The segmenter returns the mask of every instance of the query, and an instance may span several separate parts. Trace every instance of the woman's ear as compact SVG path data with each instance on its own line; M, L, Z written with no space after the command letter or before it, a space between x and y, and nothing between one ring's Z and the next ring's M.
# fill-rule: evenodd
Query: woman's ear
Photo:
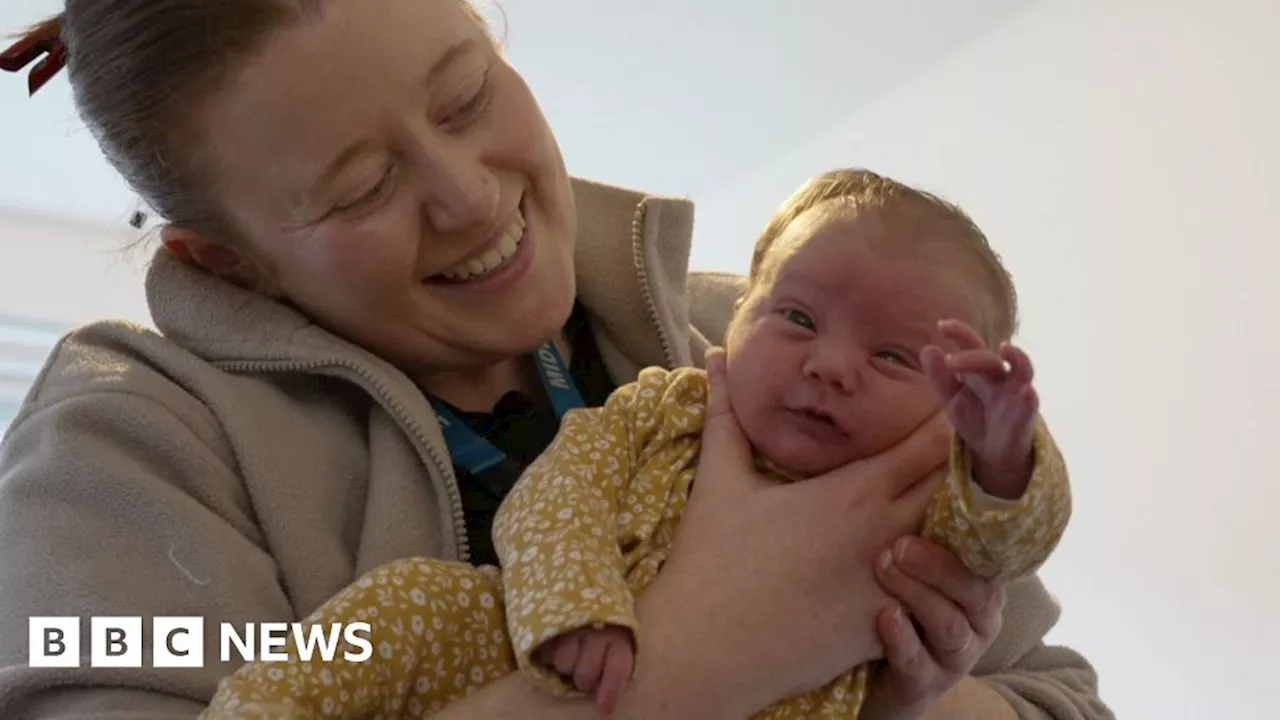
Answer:
M217 241L202 233L184 227L169 225L161 229L161 241L166 250L180 261L203 269L215 275L247 289L269 295L275 295L269 288L275 287L269 272L247 253L229 244Z

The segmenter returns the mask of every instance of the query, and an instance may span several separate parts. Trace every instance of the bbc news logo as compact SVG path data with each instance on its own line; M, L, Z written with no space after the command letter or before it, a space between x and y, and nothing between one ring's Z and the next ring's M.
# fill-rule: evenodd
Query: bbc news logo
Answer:
M242 661L283 662L290 658L284 650L291 637L300 660L333 662L341 651L343 660L358 663L370 660L373 650L369 635L372 627L366 622L322 626L280 622L276 623L247 623L242 627L229 623L219 624L219 659L225 664L235 657ZM143 619L139 617L91 617L88 641L90 667L139 668L143 666ZM200 617L154 617L152 623L151 667L160 668L199 668L205 665L205 620ZM81 619L77 617L31 617L29 624L29 666L35 668L73 668L81 666Z

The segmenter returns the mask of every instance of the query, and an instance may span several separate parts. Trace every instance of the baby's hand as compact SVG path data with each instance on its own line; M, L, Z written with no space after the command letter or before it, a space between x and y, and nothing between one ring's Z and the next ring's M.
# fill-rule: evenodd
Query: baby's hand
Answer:
M552 668L586 694L594 694L597 708L601 714L607 717L611 715L631 676L634 660L634 648L630 631L622 627L608 626L602 628L586 627L564 634L544 643L537 651L537 660L545 666Z
M1034 469L1033 442L1033 420L1038 408L1038 396L1032 385L1033 369L1029 358L1023 351L1008 343L1002 345L998 355L986 348L980 336L969 325L957 320L944 320L939 325L941 332L962 348L957 353L947 353L937 346L929 346L922 351L921 360L926 373L944 402L945 410L957 432L973 453L975 480L988 494L1005 499L1017 499L1024 492Z

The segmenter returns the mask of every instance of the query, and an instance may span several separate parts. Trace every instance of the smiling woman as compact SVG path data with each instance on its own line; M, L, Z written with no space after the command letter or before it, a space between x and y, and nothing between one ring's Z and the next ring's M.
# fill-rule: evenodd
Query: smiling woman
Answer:
M65 59L78 108L113 165L162 219L161 240L145 284L156 333L110 321L77 329L59 342L0 450L0 706L5 716L197 716L236 663L186 669L32 668L26 650L31 616L201 616L207 623L298 622L372 568L412 555L458 564L492 565L492 510L552 439L568 410L598 404L646 366L698 366L723 335L743 278L690 272L691 203L571 178L538 103L468 4L444 0L67 0L65 12L4 53L4 68L32 70L43 83ZM944 707L977 717L1102 717L1091 667L1074 652L1041 643L1056 620L1057 606L1034 577L1005 591L982 581L936 544L902 539L898 580L848 587L812 550L864 564L905 532L885 522L882 504L850 507L816 490L760 488L734 466L706 462L700 469L735 489L734 503L693 498L669 565L636 608L646 639L619 717L726 717L742 704L764 704L814 680L815 657L836 664L873 645L909 662L890 663L872 688L874 706L893 718L914 718ZM510 675L449 706L440 717L592 718L590 703L555 699ZM947 452L938 434L922 430L849 470L869 489L919 482ZM856 638L833 633L812 617L786 612L806 601L860 629ZM876 623L900 603L920 625L891 632ZM473 464L457 429L493 462ZM579 392L559 394L549 377L568 377Z

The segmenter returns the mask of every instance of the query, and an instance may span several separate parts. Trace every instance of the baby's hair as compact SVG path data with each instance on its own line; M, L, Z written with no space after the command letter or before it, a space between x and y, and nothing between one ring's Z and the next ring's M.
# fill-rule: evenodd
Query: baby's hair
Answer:
M977 261L989 285L989 292L996 308L992 326L982 333L993 346L1012 337L1017 328L1017 300L1014 285L998 254L992 249L985 235L972 219L956 205L935 195L862 168L842 168L825 172L809 180L786 200L771 218L757 240L753 252L749 274L751 285L758 280L764 261L775 242L794 221L809 210L824 204L835 203L856 213L869 210L903 215L913 213L941 223L957 231L949 234Z

